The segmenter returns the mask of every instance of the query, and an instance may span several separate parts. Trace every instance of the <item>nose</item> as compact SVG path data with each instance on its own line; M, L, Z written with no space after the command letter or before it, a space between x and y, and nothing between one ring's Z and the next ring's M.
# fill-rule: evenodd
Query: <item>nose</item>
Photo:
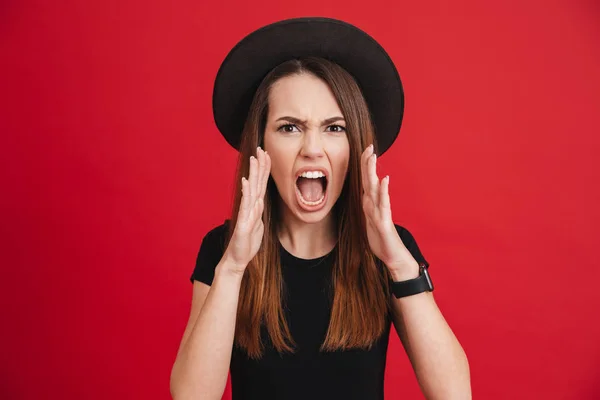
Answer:
M323 142L321 133L318 130L312 129L307 131L303 136L303 141L300 154L304 157L311 158L318 158L324 156Z

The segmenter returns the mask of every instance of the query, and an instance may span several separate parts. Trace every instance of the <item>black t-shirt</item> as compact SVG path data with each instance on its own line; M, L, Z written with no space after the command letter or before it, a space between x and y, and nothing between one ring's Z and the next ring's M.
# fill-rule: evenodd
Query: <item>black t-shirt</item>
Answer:
M331 308L330 283L335 250L320 258L308 260L295 257L280 245L282 275L286 289L284 295L286 320L296 344L295 353L280 354L273 348L265 328L262 335L266 350L260 360L253 360L247 357L244 351L234 346L230 366L233 400L293 400L297 399L308 400L332 399L357 400L382 400L384 396L384 372L392 316L388 314L385 332L370 350L357 350L330 352L320 352L319 348L324 340L329 323ZM214 277L214 271L223 254L227 225L228 221L206 233L202 242L191 279L211 285ZM416 260L430 266L422 255L411 233L403 227L395 225L403 242Z

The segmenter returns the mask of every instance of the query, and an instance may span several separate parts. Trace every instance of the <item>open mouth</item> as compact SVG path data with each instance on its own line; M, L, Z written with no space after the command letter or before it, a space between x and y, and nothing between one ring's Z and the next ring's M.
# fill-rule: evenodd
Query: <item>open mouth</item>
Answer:
M302 204L308 207L315 207L323 203L326 197L327 181L325 173L317 170L318 171L305 171L296 179L296 190L299 199Z

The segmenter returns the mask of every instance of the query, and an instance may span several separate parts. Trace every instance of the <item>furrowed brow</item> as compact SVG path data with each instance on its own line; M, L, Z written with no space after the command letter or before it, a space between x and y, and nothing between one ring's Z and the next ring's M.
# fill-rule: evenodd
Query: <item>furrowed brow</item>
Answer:
M334 116L323 121L322 126L333 124L335 122L341 121L345 122L344 118L340 116Z
M306 120L302 120L291 116L284 116L279 118L274 122L282 121L286 121L304 127L308 124ZM340 116L336 116L326 119L322 122L321 126L329 125L335 122L342 121L344 121L344 118Z

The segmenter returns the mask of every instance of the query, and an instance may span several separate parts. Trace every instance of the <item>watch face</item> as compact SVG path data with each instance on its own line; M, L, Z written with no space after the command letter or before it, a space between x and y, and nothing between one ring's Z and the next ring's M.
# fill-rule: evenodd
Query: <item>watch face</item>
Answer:
M424 267L423 269L422 267L423 274L425 277L428 287L429 287L429 291L433 291L434 288L428 270L428 268Z

